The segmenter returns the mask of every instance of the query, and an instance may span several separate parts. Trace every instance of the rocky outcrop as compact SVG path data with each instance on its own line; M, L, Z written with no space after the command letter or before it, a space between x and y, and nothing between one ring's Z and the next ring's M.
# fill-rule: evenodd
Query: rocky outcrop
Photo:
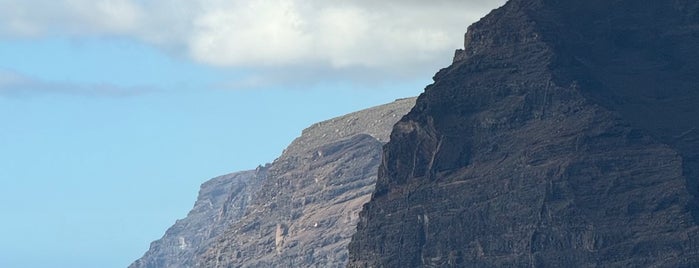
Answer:
M408 98L318 123L304 130L274 162L256 170L237 173L216 178L203 184L194 208L185 219L179 221L167 231L163 238L152 243L150 249L143 257L132 264L132 268L155 267L344 267L348 259L347 245L356 228L356 224L361 206L368 201L373 190L381 157L381 147L387 141L392 127L415 104L415 98Z
M433 84L419 97L415 108L396 124L386 147L374 195L361 213L357 231L350 245L350 267L642 267L653 266L686 267L699 265L699 239L697 193L699 170L699 63L699 4L692 0L594 0L590 1L512 0L473 25L467 31L464 49L457 51L452 65L436 73Z
M381 161L381 148L388 139L392 125L404 115L414 104L415 98L401 100L385 105L315 124L304 131L269 168L268 175L253 198L244 217L229 226L227 231L204 253L197 266L209 268L220 267L345 267L348 260L347 244L355 230L361 206L368 201L374 188L378 167Z
M215 238L222 234L230 223L238 220L246 213L250 196L258 189L260 183L265 176L265 168L261 167L256 170L238 172L214 178L202 184L198 198L193 208L184 219L178 221L166 231L165 235L159 240L152 242L149 249L143 257L131 264L128 268L177 267L192 267L195 256L204 248L215 242Z

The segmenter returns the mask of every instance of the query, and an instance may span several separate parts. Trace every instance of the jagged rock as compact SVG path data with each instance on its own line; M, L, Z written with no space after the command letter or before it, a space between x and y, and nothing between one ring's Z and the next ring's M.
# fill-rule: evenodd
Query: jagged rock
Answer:
M167 231L163 238L152 243L150 249L143 257L132 264L130 268L186 267L341 267L346 265L348 257L346 246L355 230L359 211L364 203L368 201L376 180L376 174L381 157L381 147L387 141L392 127L414 104L416 98L408 98L318 123L304 130L301 136L292 142L282 155L272 163L253 171L246 171L216 178L203 184L195 206L185 219L179 221Z
M261 167L256 170L238 172L214 178L202 184L198 198L193 208L184 219L178 221L166 231L165 235L159 240L152 242L149 249L143 257L131 264L128 268L179 267L191 267L193 259L200 250L214 242L216 237L223 233L229 224L240 219L245 213L252 194L259 186L260 182L265 176L265 168Z
M297 138L270 167L268 175L253 198L246 216L229 226L227 232L202 255L196 266L209 268L222 267L345 267L348 260L347 245L356 229L356 224L361 206L368 201L375 184L378 167L381 161L381 148L388 139L392 125L411 109L416 98L398 100L392 103L318 123L303 131L301 137Z
M549 0L512 0L473 25L467 31L464 49L456 52L453 64L435 74L434 81L419 98L414 109L396 124L386 147L374 194L361 213L357 232L349 245L351 267L699 267L699 240L697 194L699 179L699 2L685 0L613 0L571 1Z

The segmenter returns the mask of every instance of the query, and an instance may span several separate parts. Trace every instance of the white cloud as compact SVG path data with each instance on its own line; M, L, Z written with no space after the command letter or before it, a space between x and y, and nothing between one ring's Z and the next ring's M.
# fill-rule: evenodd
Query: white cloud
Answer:
M263 1L248 1L234 4L229 7L204 12L194 20L195 30L188 41L191 55L196 59L218 65L251 66L283 65L296 63L309 57L313 43L313 37L308 28L308 22L300 13L298 4L291 0L267 0Z
M460 47L466 27L493 8L502 4L505 0L486 1L482 0L384 0L380 1L358 0L351 1L329 0L143 0L0 0L0 35L11 38L45 36L89 36L116 35L143 41L170 51L174 51L199 62L218 66L250 68L263 72L268 69L285 68L292 71L305 68L338 71L363 69L368 73L409 74L431 70L449 62L452 51Z
M133 1L123 0L100 0L96 1L86 0L61 0L57 1L45 0L0 0L0 29L5 36L36 37L46 35L102 35L121 34L128 35L136 33L145 23L145 10Z

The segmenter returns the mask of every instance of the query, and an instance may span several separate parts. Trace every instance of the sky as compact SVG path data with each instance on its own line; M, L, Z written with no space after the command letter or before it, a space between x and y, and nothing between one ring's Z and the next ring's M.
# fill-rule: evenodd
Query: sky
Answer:
M420 94L438 69L449 65L455 49L462 47L466 27L505 0L391 0L379 1L357 0L31 0L0 0L0 212L2 216L0 223L0 267L24 268L45 267L126 267L146 251L151 241L158 239L175 220L185 217L195 200L200 183L216 176L249 169L274 160L282 150L310 124L357 110Z

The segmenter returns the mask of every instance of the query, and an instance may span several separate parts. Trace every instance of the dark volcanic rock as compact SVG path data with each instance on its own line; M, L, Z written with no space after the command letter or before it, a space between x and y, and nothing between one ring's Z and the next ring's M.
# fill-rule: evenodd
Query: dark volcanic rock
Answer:
M177 221L160 240L153 242L150 249L143 257L132 264L130 268L184 267L344 267L348 260L347 244L355 230L361 206L368 201L373 190L381 157L381 148L388 139L392 126L415 104L415 98L408 98L318 123L304 130L301 136L294 140L279 158L272 163L253 171L246 171L215 178L203 184L194 207L185 219Z
M465 49L457 51L452 65L436 73L435 80L419 98L415 108L397 123L385 148L375 192L361 214L358 229L350 244L350 267L600 267L699 266L697 189L699 170L699 7L697 1L667 0L610 0L602 1L512 0L470 27L466 35Z

